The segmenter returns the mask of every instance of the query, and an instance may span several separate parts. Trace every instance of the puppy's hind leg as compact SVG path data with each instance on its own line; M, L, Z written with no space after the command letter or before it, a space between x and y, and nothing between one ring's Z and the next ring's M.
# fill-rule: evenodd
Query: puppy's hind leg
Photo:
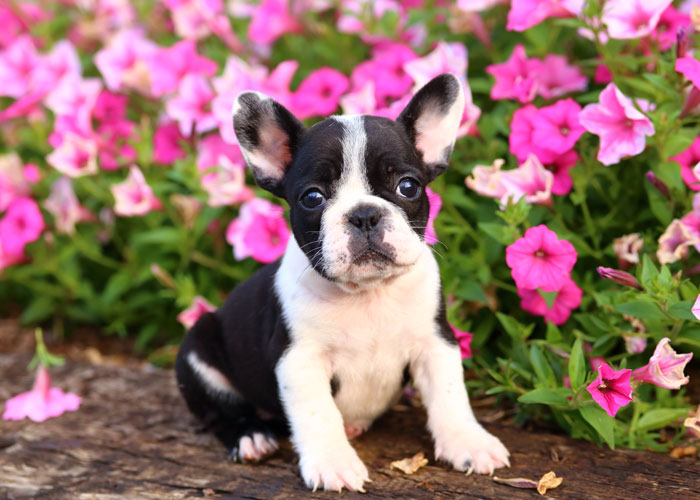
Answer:
M227 376L224 349L221 339L221 326L215 314L207 313L201 317L188 332L178 353L175 368L178 385L190 411L204 424L205 430L212 431L228 450L230 459L234 461L259 461L276 451L278 444L275 437L278 432L278 422L266 421L261 418L253 405L247 402L235 388Z

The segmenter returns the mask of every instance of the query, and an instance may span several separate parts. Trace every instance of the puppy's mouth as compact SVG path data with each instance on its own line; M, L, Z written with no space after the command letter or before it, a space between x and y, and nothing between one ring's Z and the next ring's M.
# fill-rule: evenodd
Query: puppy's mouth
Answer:
M360 266L367 264L372 264L381 266L385 265L394 264L394 259L388 253L372 245L371 245L366 248L355 255L352 260L353 264Z

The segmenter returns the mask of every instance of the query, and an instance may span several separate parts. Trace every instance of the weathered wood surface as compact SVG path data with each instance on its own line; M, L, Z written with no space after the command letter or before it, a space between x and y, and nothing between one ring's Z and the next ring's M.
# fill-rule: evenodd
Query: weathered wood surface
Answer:
M531 499L540 497L534 490L522 490L495 483L489 476L465 476L433 462L410 477L389 468L390 462L421 452L432 457L431 441L425 429L424 412L409 407L393 411L353 444L369 468L372 481L367 487L367 494L319 492L312 494L305 489L298 474L297 458L286 441L278 453L259 466L227 463L224 450L210 435L198 433L178 394L172 372L149 369L142 366L97 366L73 361L62 368L53 370L55 384L85 397L81 410L41 423L0 421L0 499L62 499L93 500L211 498L219 499L376 498L423 499ZM673 459L666 455L624 450L611 451L559 435L523 430L500 423L486 426L511 449L513 468L497 472L500 477L528 477L536 479L551 469L564 478L562 486L547 493L547 498L572 499L600 499L687 500L700 499L700 463L697 458ZM32 375L26 371L27 355L0 354L0 401L31 387ZM478 412L483 416L493 412L489 409Z

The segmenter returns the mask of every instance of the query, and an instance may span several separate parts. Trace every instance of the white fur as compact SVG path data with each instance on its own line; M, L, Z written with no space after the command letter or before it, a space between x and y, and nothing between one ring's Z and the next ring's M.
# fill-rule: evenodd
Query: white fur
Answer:
M187 356L187 361L206 389L214 396L222 396L240 398L239 394L234 388L226 377L218 370L207 364L200 359L194 351L190 351Z
M275 439L271 437L267 437L261 433L255 433L251 436L244 436L239 440L238 451L238 455L232 458L242 461L259 461L277 450L279 445Z
M463 113L465 102L464 94L460 83L458 95L452 104L447 114L442 113L436 104L423 111L415 123L416 139L416 147L422 154L425 163L446 163L454 145L455 139Z

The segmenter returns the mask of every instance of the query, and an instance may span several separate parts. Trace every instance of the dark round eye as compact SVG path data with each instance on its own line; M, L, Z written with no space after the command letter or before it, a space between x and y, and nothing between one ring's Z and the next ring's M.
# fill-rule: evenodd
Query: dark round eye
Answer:
M412 178L403 178L399 183L397 187L396 192L402 197L409 199L414 199L418 197L420 193L420 186L416 180Z
M305 192L300 199L301 205L305 208L310 210L315 209L321 206L325 203L325 197L318 189L312 188Z

